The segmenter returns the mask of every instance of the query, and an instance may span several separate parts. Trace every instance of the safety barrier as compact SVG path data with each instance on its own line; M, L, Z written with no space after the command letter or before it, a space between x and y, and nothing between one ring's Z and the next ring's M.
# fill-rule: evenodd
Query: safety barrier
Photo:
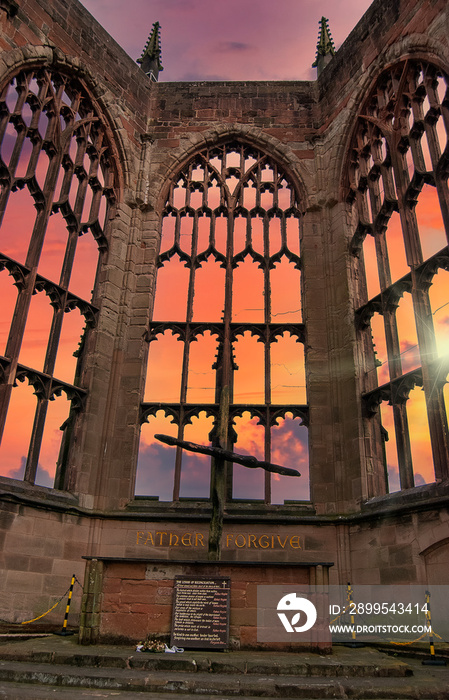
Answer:
M432 628L431 610L430 599L431 595L429 591L425 591L426 613L425 611L426 623L426 631L418 638L411 640L402 642L391 640L386 640L391 644L395 646L402 647L409 646L420 641L429 636L430 658L423 660L421 664L428 665L433 665L444 666L448 663L445 659L437 658L435 651L435 644L434 637L438 638L441 642L448 643ZM349 609L354 609L354 592L350 583L348 583L346 596L347 604L340 614L330 621L331 625L347 613ZM364 646L356 642L356 628L354 615L350 613L350 620L352 631L352 641L347 643L346 646Z
M26 625L37 621L43 618L55 609L65 598L68 594L68 597L65 614L62 631L58 634L70 634L70 632L63 632L66 630L72 597L74 585L76 582L82 589L83 587L81 583L80 583L75 574L73 574L70 585L61 597L45 612L34 618L20 622L10 621L0 618L0 622L9 625Z
M437 633L433 631L431 621L430 591L425 591L426 599L426 621L429 631L430 659L426 659L422 661L422 665L432 665L445 666L447 662L446 663L446 659L436 658L435 652L434 635L442 639Z

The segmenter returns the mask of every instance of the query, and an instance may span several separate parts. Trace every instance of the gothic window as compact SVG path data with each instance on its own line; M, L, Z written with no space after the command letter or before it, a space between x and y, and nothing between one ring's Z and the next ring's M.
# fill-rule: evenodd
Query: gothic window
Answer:
M407 60L384 72L362 107L351 145L348 183L349 199L355 203L356 226L351 250L359 259L360 269L356 317L359 330L364 366L364 404L367 417L380 416L385 459L389 469L389 490L405 489L448 477L448 431L443 389L449 367L447 349L449 315L448 286L449 254L448 248L449 216L448 176L449 172L449 105L448 78L435 66L422 61Z
M3 321L0 327L0 456L3 476L24 479L28 483L67 488L66 464L73 423L86 398L80 383L85 330L95 325L97 313L92 297L100 251L106 248L104 229L113 201L113 171L104 127L85 89L78 80L45 68L19 72L4 88L0 98L0 273Z
M136 495L176 501L185 498L209 498L210 467L208 459L162 446L152 436L158 432L203 444L218 444L217 423L225 420L228 449L299 469L303 476L292 484L290 479L234 465L228 474L227 499L261 500L268 504L309 499L308 480L307 403L304 364L305 331L301 317L301 260L299 254L299 213L297 195L292 183L275 162L256 148L234 143L203 150L172 181L162 217L162 234L152 323L149 330L149 352L136 490ZM229 394L229 408L224 397Z

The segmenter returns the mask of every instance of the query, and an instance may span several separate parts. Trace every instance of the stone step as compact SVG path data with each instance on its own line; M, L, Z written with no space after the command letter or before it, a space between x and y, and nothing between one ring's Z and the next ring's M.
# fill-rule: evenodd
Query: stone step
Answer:
M419 659L397 659L370 647L358 649L336 646L330 656L305 653L253 652L249 651L213 652L188 650L181 654L157 654L137 652L133 646L100 645L87 647L78 645L76 637L51 637L0 643L0 699L27 698L49 698L55 695L62 698L102 697L136 698L144 694L146 699L169 697L173 693L177 700L218 698L225 700L241 696L248 700L259 698L301 698L305 700L336 698L360 700L449 700L449 667L424 667Z
M449 700L449 683L443 679L443 684L434 681L430 676L417 679L412 676L406 678L386 677L336 677L332 678L264 675L254 674L217 674L200 671L193 673L159 671L131 668L105 668L77 667L65 664L31 663L0 660L0 683L11 683L34 684L51 687L142 692L162 695L175 694L189 694L203 697L211 694L222 698L226 696L285 698L319 699L334 698L365 700L397 698L403 700Z
M0 660L30 663L75 666L79 668L114 668L121 669L132 668L156 672L161 671L188 673L206 672L212 674L261 675L279 676L318 677L405 677L412 674L409 664L381 653L374 649L366 648L361 651L336 646L331 656L321 656L311 653L221 652L187 651L183 654L151 653L137 653L135 649L102 645L87 647L79 646L74 638L57 639L53 638L29 640L25 642L0 645Z
M21 655L11 654L0 654L0 660L43 664L75 666L79 668L132 668L155 672L162 671L190 673L206 672L215 674L260 675L314 677L405 677L413 674L407 663L388 659L382 660L382 665L374 663L341 663L332 659L322 659L316 662L290 658L283 661L233 659L228 661L227 659L219 660L201 657L192 658L180 656L149 654L137 654L129 657L91 654L77 654L73 655L61 653L50 654L35 652L25 659Z
M104 689L99 690L87 688L64 688L60 686L44 686L28 685L17 683L0 683L0 699L5 700L48 700L55 697L59 700L92 700L96 698L116 700L151 700L161 700L161 693L108 690ZM201 696L201 700L235 700L236 695L208 694ZM198 700L198 694L176 694L176 700ZM260 700L260 696L246 696L244 700ZM391 696L382 700L403 700L403 698ZM301 700L316 700L315 698L309 697Z

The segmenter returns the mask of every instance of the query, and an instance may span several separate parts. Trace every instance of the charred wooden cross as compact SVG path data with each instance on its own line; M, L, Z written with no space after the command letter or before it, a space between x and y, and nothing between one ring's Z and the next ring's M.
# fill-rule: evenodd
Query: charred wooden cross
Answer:
M225 462L237 463L249 468L261 468L266 471L288 476L301 476L297 470L263 461L259 461L253 456L242 455L219 447L205 446L159 434L154 434L156 439L170 446L176 446L191 452L208 455L214 458L214 468L211 483L212 514L210 523L208 549L208 559L217 562L220 558L220 549L223 524L223 519L225 496Z
M229 323L231 316L231 288L229 280L226 287L224 317L225 321L223 335L218 346L216 360L212 368L216 370L215 400L218 405L217 418L214 427L212 440L216 445L208 447L158 434L153 436L164 443L198 453L212 456L211 471L211 492L212 512L209 530L208 553L208 560L217 562L220 558L220 553L226 490L226 462L234 462L250 468L261 468L267 471L290 476L300 476L298 471L258 460L254 457L241 455L225 449L231 442L229 438L230 414L230 407L233 383L233 371L237 368L233 358L231 331Z

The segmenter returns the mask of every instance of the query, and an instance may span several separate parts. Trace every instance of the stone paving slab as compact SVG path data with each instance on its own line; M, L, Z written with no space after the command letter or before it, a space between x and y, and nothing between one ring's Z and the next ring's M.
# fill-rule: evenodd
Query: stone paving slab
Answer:
M420 672L406 678L384 677L343 677L335 678L233 674L213 674L205 672L189 673L176 672L170 673L161 671L157 672L140 669L96 668L49 664L40 664L1 660L0 665L0 682L39 684L51 686L132 691L143 691L160 694L166 698L168 694L191 694L202 697L212 693L216 696L287 698L314 698L323 700L329 698L368 700L392 698L438 700L449 700L449 669L443 668L428 670L422 667L415 669Z
M103 645L84 647L78 645L75 637L50 636L20 641L0 641L0 699L31 698L41 699L55 696L68 699L75 697L135 698L144 694L147 699L167 698L172 693L180 700L193 698L227 700L239 696L249 700L257 698L301 698L305 700L336 698L348 700L449 700L449 667L422 666L420 659L396 659L369 647L359 648L334 647L332 655L326 656L311 653L241 652L221 652L189 651L182 654L156 654L136 652L134 648Z
M167 700L167 695L158 693L118 691L114 690L109 691L105 689L99 690L94 689L68 688L63 688L55 686L37 687L11 683L4 684L0 682L0 700L47 700L54 697L63 700L78 700L104 698L112 700L140 700ZM201 696L201 700L235 700L235 696L223 695L210 694ZM198 695L194 694L176 694L176 700L198 700ZM260 700L260 697L248 696L244 700ZM390 697L385 700L401 700L398 698L394 698ZM315 700L312 698L303 698L303 700Z
M157 671L168 670L186 672L205 671L215 673L250 674L264 674L269 671L270 675L327 676L405 676L410 674L409 665L404 661L395 659L372 648L354 649L341 646L335 646L331 655L323 655L308 653L234 651L230 652L188 651L181 654L166 654L138 653L133 646L128 647L112 645L79 646L75 636L63 637L52 635L22 641L0 640L0 659L92 667L99 666L113 668L139 668Z

